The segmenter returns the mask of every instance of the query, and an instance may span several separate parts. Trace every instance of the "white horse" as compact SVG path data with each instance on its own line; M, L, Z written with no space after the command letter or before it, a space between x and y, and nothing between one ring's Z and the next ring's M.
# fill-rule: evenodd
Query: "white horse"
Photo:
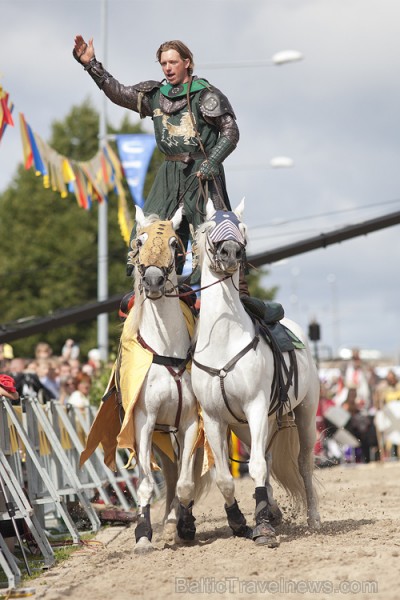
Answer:
M190 374L186 368L190 358L190 336L177 292L177 277L175 267L176 253L182 250L182 244L175 233L182 217L182 210L177 211L172 221L160 221L156 216L145 218L141 209L136 208L137 233L133 257L135 268L135 304L126 321L124 329L129 337L136 336L142 345L153 353L154 357L134 409L134 427L140 478L138 493L140 509L136 534L137 545L148 548L151 538L150 512L149 504L155 486L150 462L153 431L173 432L180 455L176 494L179 504L172 502L172 518L177 507L177 533L181 540L192 540L196 532L192 510L194 498L206 487L206 478L200 479L202 453L193 453L199 429L198 407L192 388ZM172 464L164 459L164 469L168 465L167 475L171 474ZM171 490L167 496L167 509L171 494ZM195 455L198 459L195 471Z
M202 408L206 435L214 455L217 484L224 498L229 524L235 535L250 537L259 545L278 546L278 541L272 524L279 524L281 513L274 498L269 481L270 465L274 476L283 486L292 498L303 501L307 508L308 525L312 528L320 527L317 498L313 483L313 450L316 438L315 418L319 395L319 382L316 368L305 335L297 324L286 319L281 322L292 331L302 343L303 349L283 353L284 360L282 368L287 380L277 385L279 376L271 347L260 334L239 298L239 271L246 242L246 227L241 221L243 200L235 212L216 212L209 200L206 221L197 231L197 244L201 268L201 307L192 370L193 389ZM239 508L234 493L234 482L229 469L228 427L250 448L249 473L255 483L255 528L251 530ZM273 415L268 416L272 407L283 393L285 400Z
M94 424L93 437L89 435L90 449L86 451L86 457L97 444L107 440L101 433L96 436L96 421L100 422L103 409L103 423L115 432L115 443L106 454L111 455L116 446L130 449L139 467L138 504L138 518L135 533L136 541L135 552L146 552L153 549L150 506L155 484L152 469L157 466L152 455L153 442L159 450L167 490L165 521L175 527L180 540L189 541L194 539L196 529L192 509L194 499L206 490L210 482L209 475L201 477L203 462L203 448L194 451L199 436L199 416L198 405L192 390L191 379L187 366L191 359L190 350L191 341L187 323L193 315L187 305L186 318L177 292L176 255L184 247L175 232L182 217L182 211L178 210L172 221L163 221L154 215L145 218L141 209L136 207L137 234L132 244L131 261L134 265L135 283L135 302L127 317L122 331L119 354L109 388L115 382L108 395L117 389L113 406L104 402ZM124 414L122 426L110 425L118 396L122 399Z

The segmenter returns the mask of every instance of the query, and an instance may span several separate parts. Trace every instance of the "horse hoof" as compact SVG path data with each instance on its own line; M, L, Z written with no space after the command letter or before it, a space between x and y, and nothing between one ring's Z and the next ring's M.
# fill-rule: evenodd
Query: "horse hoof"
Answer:
M152 544L148 539L147 537L141 537L137 542L134 548L134 553L137 554L144 554L149 553L154 551L154 548Z
M232 529L234 537L238 537L248 539L253 539L253 529L246 525L240 529L236 531Z
M163 541L168 543L172 543L175 541L176 529L176 522L168 522L164 524L162 536Z
M253 531L253 539L256 545L262 546L267 546L271 548L279 547L280 542L278 537L277 537L273 528L269 522L262 522L257 524Z
M307 522L308 522L308 526L311 531L317 531L321 529L321 522L319 517L314 519L309 518Z
M196 529L189 529L181 530L183 529L178 529L177 534L177 538L179 541L184 543L189 542L193 542L195 538Z
M254 541L255 545L260 546L266 546L269 548L274 548L279 547L280 543L279 537L275 536L275 534L271 535L265 536L262 535L254 539Z

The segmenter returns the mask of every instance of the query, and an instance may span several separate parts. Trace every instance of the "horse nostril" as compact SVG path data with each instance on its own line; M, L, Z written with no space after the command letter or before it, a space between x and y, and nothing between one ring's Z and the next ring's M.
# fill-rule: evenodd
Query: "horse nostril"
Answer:
M164 278L165 277L161 276L158 279L158 280L157 284L161 287L164 283Z

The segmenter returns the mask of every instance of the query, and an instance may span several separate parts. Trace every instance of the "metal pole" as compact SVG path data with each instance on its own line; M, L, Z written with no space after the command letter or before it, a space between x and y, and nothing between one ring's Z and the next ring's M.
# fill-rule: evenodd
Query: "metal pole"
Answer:
M0 484L1 490L3 494L4 499L6 508L12 524L15 534L17 538L18 542L25 565L28 575L30 576L32 575L21 538L17 523L15 519L15 507L13 502L9 501L3 481L2 477L0 475Z
M106 200L99 204L98 221L98 277L97 298L100 302L108 299L108 206ZM108 344L109 340L108 329L108 313L101 313L97 319L97 337L101 360L105 363L108 359ZM102 0L101 7L102 53L103 63L107 66L107 0ZM99 144L101 150L104 146L106 141L106 96L103 95L99 121Z

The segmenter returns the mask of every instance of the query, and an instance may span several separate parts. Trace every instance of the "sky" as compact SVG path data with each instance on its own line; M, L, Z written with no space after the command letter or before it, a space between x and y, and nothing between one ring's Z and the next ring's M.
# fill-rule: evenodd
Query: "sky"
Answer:
M22 154L17 114L22 111L33 130L45 140L49 138L53 121L64 119L72 107L89 99L99 111L103 104L101 91L71 56L75 34L93 38L97 57L118 80L127 85L162 77L154 54L164 40L181 39L193 50L196 75L206 78L228 97L236 113L241 136L237 149L225 162L228 190L233 208L245 197L244 222L249 226L249 254L275 248L342 227L400 210L400 128L399 109L400 87L400 0L203 0L199 3L188 0L108 0L106 26L102 27L102 0L0 0L0 83L14 101L15 128L8 128L0 145L0 193L11 183ZM269 265L263 284L278 287L277 300L283 304L287 316L300 323L306 330L315 319L321 326L320 358L335 357L342 348L361 348L364 352L376 350L385 358L400 362L399 225L387 229ZM270 58L282 49L302 52L303 60L275 67ZM118 127L126 111L107 102L107 119ZM269 161L278 156L291 157L294 166L288 168L272 168ZM145 130L152 132L152 121L144 120Z

